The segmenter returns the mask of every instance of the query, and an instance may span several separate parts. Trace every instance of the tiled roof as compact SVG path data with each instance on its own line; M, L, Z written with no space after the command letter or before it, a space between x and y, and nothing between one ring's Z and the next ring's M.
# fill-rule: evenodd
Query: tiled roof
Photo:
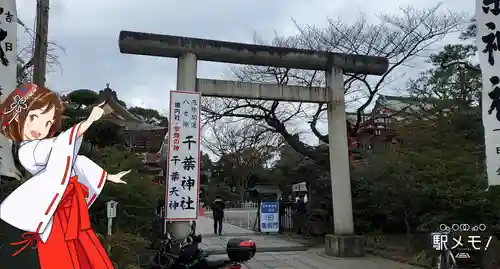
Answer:
M276 186L272 185L256 185L256 186L248 190L251 191L255 191L261 194L275 194L281 193L280 189Z
M163 126L157 126L153 124L143 122L129 121L125 121L123 125L125 128L125 130L136 131L144 131L163 130L167 130L167 127Z
M365 118L361 120L364 121L382 116L403 113L407 113L411 111L415 111L421 109L422 104L423 104L422 100L417 99L413 97L405 96L399 96L379 95L371 112L365 112ZM357 122L357 112L346 112L346 119L351 122Z

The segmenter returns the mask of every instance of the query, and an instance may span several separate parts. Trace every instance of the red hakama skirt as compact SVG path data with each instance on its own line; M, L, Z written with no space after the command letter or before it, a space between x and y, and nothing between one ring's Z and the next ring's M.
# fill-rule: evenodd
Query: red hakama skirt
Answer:
M88 211L88 207L85 200L88 196L88 188L77 181L77 176L73 176L70 180L60 203L53 216L53 223L51 232L48 239L45 243L41 241L36 233L27 233L23 234L23 241L12 244L19 245L23 244L23 247L16 252L14 256L36 241L41 269L113 269L113 265L99 239L91 227Z

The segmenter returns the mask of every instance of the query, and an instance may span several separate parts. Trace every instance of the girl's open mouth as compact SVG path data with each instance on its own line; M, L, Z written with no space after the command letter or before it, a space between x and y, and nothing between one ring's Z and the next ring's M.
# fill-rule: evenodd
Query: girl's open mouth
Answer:
M39 138L41 135L41 133L37 131L34 131L34 130L30 132L31 136L34 138Z

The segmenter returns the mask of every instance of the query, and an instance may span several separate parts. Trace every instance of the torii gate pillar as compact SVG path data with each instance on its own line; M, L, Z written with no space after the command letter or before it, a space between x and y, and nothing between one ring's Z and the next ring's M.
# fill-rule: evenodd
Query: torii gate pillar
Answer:
M197 60L253 65L313 70L322 70L326 72L326 93L320 89L315 89L316 93L308 97L301 88L293 87L287 88L276 86L276 91L260 91L256 98L264 99L323 102L328 102L328 120L330 167L335 234L326 236L326 253L335 256L364 256L364 237L354 235L354 232L346 123L343 77L343 72L379 75L384 74L388 67L388 59L380 57L365 56L265 46L182 37L135 32L121 31L119 38L119 45L121 53L165 57L178 58L177 90L196 90L201 92L205 95L248 98L249 94L225 89L218 90L217 81L210 81L196 78ZM189 223L175 223L173 231L175 237L182 238L189 233ZM257 85L248 85L245 90L271 86ZM222 85L231 85L226 80ZM286 95L293 96L288 99Z
M337 67L331 67L325 75L329 101L327 105L328 128L329 148L329 154L331 181L332 196L333 204L335 234L350 235L354 234L350 177L347 139L346 118L344 94L344 88L343 71Z
M197 59L195 54L191 53L186 53L178 57L177 70L177 90L186 91L193 91L196 89L197 73ZM170 227L174 237L179 238L185 238L189 233L191 229L190 222L171 222Z

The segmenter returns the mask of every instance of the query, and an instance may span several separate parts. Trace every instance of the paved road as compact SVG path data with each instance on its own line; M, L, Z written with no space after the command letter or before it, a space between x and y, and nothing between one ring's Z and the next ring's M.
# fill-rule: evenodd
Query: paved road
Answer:
M254 259L245 264L244 269L318 269L421 269L421 268L376 257L372 256L368 256L361 258L337 258L326 256L323 248L310 249L298 243L289 241L288 239L278 235L264 235L251 231L226 223L225 230L226 235L218 236L213 236L213 219L202 217L197 220L197 231L203 235L203 241L200 247L205 250L221 254L211 256L211 259L226 259L225 250L225 246L230 238L237 237L242 237L251 239L256 242L257 250L258 251Z
M368 256L361 258L341 258L329 257L323 254L324 250L322 249L311 249L307 251L297 251L274 253L257 253L254 259L246 263L242 268L247 269L331 269L421 269L421 268L372 256ZM212 259L221 259L226 257L219 254L219 256L213 256Z
M289 251L306 250L307 247L299 243L290 241L283 236L277 235L265 235L252 231L227 223L224 224L223 235L221 236L213 234L213 220L210 218L200 217L197 222L197 233L203 234L203 239L200 248L215 253L226 254L226 245L229 239L234 238L247 238L252 240L256 243L258 251Z

